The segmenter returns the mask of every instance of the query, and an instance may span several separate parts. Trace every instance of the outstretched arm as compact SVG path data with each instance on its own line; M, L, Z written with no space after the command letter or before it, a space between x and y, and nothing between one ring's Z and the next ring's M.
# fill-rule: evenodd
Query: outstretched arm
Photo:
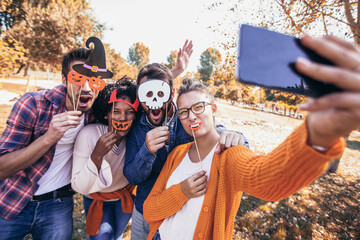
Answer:
M301 39L303 45L313 50L333 62L335 66L324 65L310 62L304 59L299 59L296 64L297 69L302 73L307 75L317 80L335 85L344 90L343 92L329 94L316 99L312 99L306 104L299 107L303 110L306 110L310 112L307 123L309 133L308 144L320 146L327 148L331 146L336 140L342 136L348 135L351 131L360 127L360 52L359 48L347 42L331 36L325 36L319 39L315 39L307 35Z
M193 51L193 46L192 41L186 40L183 47L179 49L179 50L177 58L176 66L173 68L171 70L173 77L174 78L175 78L181 74L187 67L191 56Z
M344 90L341 92L333 93L311 100L300 108L310 112L305 123L300 126L290 137L271 153L266 156L257 156L249 159L248 164L238 169L245 172L233 176L239 178L234 182L242 184L241 189L257 197L272 201L281 199L297 191L317 178L327 167L327 163L340 155L344 147L343 142L338 140L343 136L360 127L360 51L358 47L344 41L331 36L325 36L317 40L307 35L301 39L303 45L315 51L335 64L334 66L325 65L311 62L304 59L297 59L296 68L302 73L320 81L333 84ZM235 161L231 168L232 169L239 165ZM313 146L322 146L322 150ZM259 176L268 176L263 179Z

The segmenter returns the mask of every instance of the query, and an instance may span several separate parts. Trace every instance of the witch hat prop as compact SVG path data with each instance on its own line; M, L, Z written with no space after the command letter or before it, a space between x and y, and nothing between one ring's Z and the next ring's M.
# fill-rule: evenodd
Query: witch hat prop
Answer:
M113 74L111 71L106 69L106 61L105 50L101 40L96 37L90 37L86 42L86 48L91 48L89 46L91 42L94 43L94 48L91 53L87 60L86 59L84 64L77 64L73 66L73 68L76 72L84 75L90 77L95 77L108 78L112 78Z

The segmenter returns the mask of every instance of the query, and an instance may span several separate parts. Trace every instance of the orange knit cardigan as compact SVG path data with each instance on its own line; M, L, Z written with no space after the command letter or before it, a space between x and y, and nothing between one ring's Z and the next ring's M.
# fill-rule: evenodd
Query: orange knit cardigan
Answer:
M210 172L207 189L195 231L193 239L231 239L233 231L235 216L239 207L243 191L261 199L268 201L278 201L296 192L313 181L326 170L329 161L339 156L343 152L345 145L344 139L340 139L324 154L317 151L307 145L307 130L304 122L281 144L277 148L267 155L257 155L243 145L230 148L220 154L215 154ZM183 193L179 183L166 189L166 184L173 171L177 168L192 144L188 143L177 147L170 154L150 194L144 203L144 218L150 223L150 232L147 240L151 240L164 219L178 212L188 199Z

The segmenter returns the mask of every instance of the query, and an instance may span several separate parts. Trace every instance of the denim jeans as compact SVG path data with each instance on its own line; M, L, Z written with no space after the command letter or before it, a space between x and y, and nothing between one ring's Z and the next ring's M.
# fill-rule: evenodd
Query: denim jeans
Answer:
M161 240L161 239L159 231L157 231L154 236L152 240Z
M72 218L73 206L73 197L64 197L55 199L40 201L30 201L14 220L7 220L1 217L0 218L0 224L1 228L0 239L5 240L22 240L28 233L32 234L33 239L40 240L71 240L72 236L73 222Z
M131 231L131 240L146 240L149 233L149 223L147 223L142 214L136 209L135 204L134 205L133 214L132 218Z
M132 213L125 213L122 211L121 200L115 201L109 201L103 203L103 218L99 230L98 234L93 236L89 236L91 240L117 240L122 238L122 235L131 217ZM84 201L83 202L86 215L87 216L90 206L93 200L83 196Z

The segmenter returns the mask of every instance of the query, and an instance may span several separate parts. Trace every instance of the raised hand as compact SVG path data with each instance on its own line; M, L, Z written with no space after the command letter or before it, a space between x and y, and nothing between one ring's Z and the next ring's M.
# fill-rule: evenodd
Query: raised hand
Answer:
M161 127L157 127L149 131L146 135L146 141L145 143L147 148L150 152L154 153L165 145L166 140L169 138L169 131L167 126L163 126Z
M53 117L48 130L44 135L49 143L55 144L56 143L62 138L64 134L68 129L77 127L80 123L81 122L81 118L80 117L82 113L79 111L68 111L70 112L66 112L55 115Z
M202 170L202 171L196 173L190 177L186 179L180 183L180 187L185 196L190 199L191 198L195 198L200 196L206 193L207 181L206 171Z
M193 52L193 46L192 41L186 40L182 48L180 48L178 54L177 58L176 65L171 71L173 75L174 79L175 78L181 74L187 68L189 61L190 58Z
M303 110L310 111L307 121L309 136L309 144L312 144L326 147L330 147L336 139L342 136L347 135L353 130L360 127L360 52L359 48L347 42L331 36L325 36L319 39L316 39L306 35L301 40L304 45L333 62L337 66L330 66L310 62L304 59L299 59L296 63L296 67L298 71L320 81L327 82L335 85L344 90L343 92L329 94L316 99L310 99L308 103L299 107Z
M99 169L100 169L102 161L102 160L107 153L112 150L113 146L117 140L116 137L116 133L112 132L107 132L107 133L100 137L97 142L93 151L91 155L91 158L94 163L97 167Z
M245 140L243 135L240 133L232 131L225 131L220 134L220 138L218 146L217 146L215 151L216 153L220 153L226 149L230 147L239 145L243 145L245 144Z

